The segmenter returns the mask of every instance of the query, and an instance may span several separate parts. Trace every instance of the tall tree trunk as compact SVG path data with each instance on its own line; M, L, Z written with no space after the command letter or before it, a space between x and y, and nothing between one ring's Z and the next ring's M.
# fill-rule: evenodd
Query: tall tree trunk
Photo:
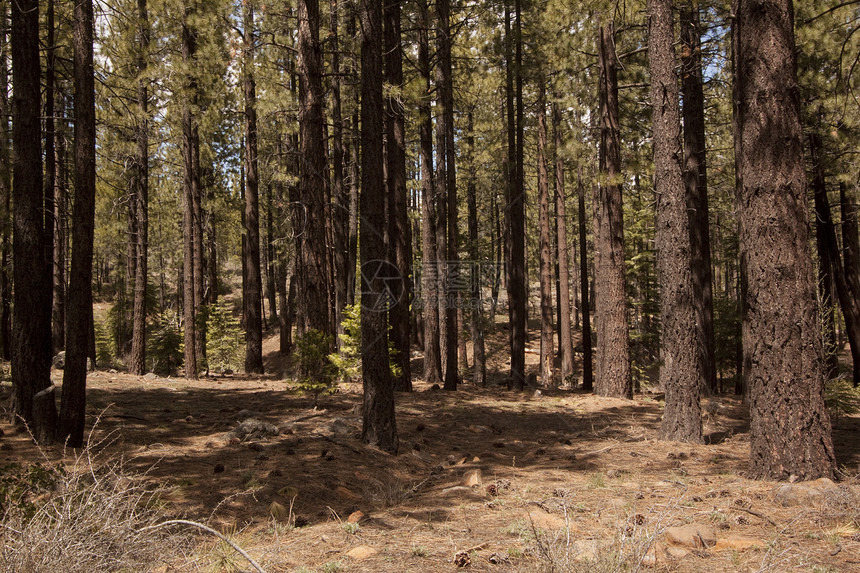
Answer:
M468 173L467 188L467 200L470 268L472 273L470 279L471 287L469 308L470 312L470 329L473 347L473 383L479 386L486 386L486 364L484 334L483 300L482 291L482 270L479 262L477 201L474 128L473 113L470 109L467 118L468 123L467 127L466 144Z
M701 363L701 334L698 329L698 316L694 296L690 218L687 212L687 191L683 181L679 100L675 67L674 38L671 0L648 0L650 95L652 103L654 176L657 201L656 232L658 283L660 287L660 315L662 319L660 381L665 393L665 405L660 435L663 440L699 443L703 442L701 411L699 399L703 384L703 373Z
M354 61L348 67L348 74L356 80L350 90L353 102L352 108L353 112L349 121L349 129L350 133L348 154L349 158L349 219L348 224L346 292L346 305L355 305L356 285L356 272L358 256L358 224L360 175L359 142L360 138L359 127L360 90L357 86L359 74ZM347 21L347 36L355 37L356 15L354 10Z
M580 304L582 320L583 381L582 386L583 390L593 391L593 351L591 321L591 310L589 292L589 283L587 249L587 239L585 193L582 177L582 169L580 165L577 179L578 195L578 223L580 258L580 282L581 300Z
M539 230L539 266L541 325L540 368L541 384L548 388L556 386L553 379L554 345L552 286L553 278L551 238L549 182L547 152L546 93L545 80L542 74L538 77L537 120L538 128L537 141L537 151Z
M5 360L11 360L12 354L12 320L11 309L12 287L10 273L10 262L12 246L10 238L11 229L12 161L10 134L9 77L9 23L7 9L5 5L0 11L0 355Z
M46 266L44 239L40 104L39 17L38 3L34 0L22 0L11 4L11 41L13 100L12 111L13 162L12 166L13 236L13 258L14 310L12 340L12 373L13 395L11 412L13 423L27 423L39 441L50 441L53 436L52 418L36 419L34 412L34 399L37 394L52 385L50 377L50 284L42 270Z
M561 356L561 382L566 382L573 374L574 367L571 322L570 283L570 268L568 244L565 187L565 171L564 160L562 156L563 140L561 128L561 112L557 103L553 103L551 107L554 142L554 174L555 203L558 268L558 276L559 324L559 349Z
M595 390L598 395L632 399L632 381L630 367L624 258L623 219L618 98L617 61L614 36L616 32L612 21L601 25L599 47L600 73L599 97L600 107L600 183L597 189L595 216L595 297L597 337L597 371Z
M857 222L858 212L857 205L848 194L847 185L843 182L839 182L839 189L840 194L842 251L844 275L848 290L855 301L860 297L860 239L858 239L858 226ZM860 351L852 346L853 383L855 388L860 386Z
M270 320L273 322L277 320L278 313L277 306L276 267L276 258L274 229L273 184L269 183L267 187L266 200L266 245L265 256L266 262L266 289L268 297L270 313Z
M390 283L393 304L389 310L390 338L396 354L394 360L398 365L399 375L394 378L394 388L398 391L411 391L410 348L411 257L411 241L408 214L408 191L406 182L405 129L404 109L401 100L390 93L385 98L386 159L387 165L387 191L389 210L389 258L399 276ZM401 43L401 0L386 0L384 10L385 75L387 84L398 92L403 85L403 77Z
M440 195L444 198L445 213L440 209L437 225L445 225L445 262L442 266L443 277L445 319L444 324L444 350L446 358L444 365L444 390L456 390L458 383L458 330L457 307L458 292L454 289L459 270L457 262L459 258L458 248L457 208L453 98L452 44L450 18L450 0L436 0L437 18L437 106L439 113L437 120L437 148L441 151L437 157L437 189L445 189Z
M184 178L183 187L183 307L184 345L184 360L185 378L198 379L197 326L197 308L199 302L196 298L195 281L194 277L195 269L194 196L198 193L199 181L199 173L196 169L198 162L195 158L197 152L196 141L197 124L192 112L196 101L197 81L193 74L189 74L186 81L182 113L182 124L183 140L182 145ZM189 26L188 21L193 12L187 6L184 10L182 28L182 60L189 69L193 69L196 56L196 30Z
M827 192L822 153L822 141L816 130L819 126L812 126L809 136L809 151L812 164L812 174L811 181L816 215L814 227L818 260L818 285L819 293L823 349L825 358L825 371L827 379L835 378L839 371L836 335L836 321L835 270L831 259L828 241L830 233L834 233ZM851 337L852 343L857 342Z
M435 384L442 381L440 337L439 302L440 298L437 262L436 217L435 184L433 176L433 155L432 122L430 107L430 74L431 70L428 33L429 21L426 0L418 0L418 65L426 95L420 99L418 105L419 124L420 166L422 209L422 277L424 329L424 378L426 382Z
M682 55L681 59L683 107L684 171L684 184L687 190L692 252L693 300L698 317L697 324L700 330L701 346L701 363L703 371L704 390L715 393L718 389L715 358L713 304L713 280L711 268L711 252L709 228L709 206L707 184L705 127L703 81L698 3L689 2L682 7L680 15Z
M507 257L507 287L510 327L511 359L510 382L513 388L521 390L525 383L525 352L527 321L527 288L525 270L525 192L521 167L522 163L522 119L521 36L520 1L515 0L516 17L515 30L511 30L509 6L505 7L506 67L506 101L508 160L508 182L506 189L507 234L509 243L509 253Z
M751 478L784 479L794 474L802 480L832 476L836 467L829 418L824 401L824 364L816 306L812 259L809 252L808 222L799 97L797 83L792 0L770 0L766 2L733 1L735 28L737 127L738 208L740 221L739 241L746 288L743 323L744 362L750 402Z
M305 327L331 335L331 323L329 313L329 278L326 229L327 211L327 162L325 144L324 96L322 86L322 61L319 37L320 21L319 0L299 0L298 5L298 53L300 154L301 162L299 185L299 192L305 213L307 224L301 231L303 238L295 271L303 277L298 294Z
M259 210L259 195L256 90L254 71L254 53L256 40L254 26L254 13L250 1L245 1L243 9L244 76L243 81L245 104L245 157L246 173L245 216L247 284L246 283L247 312L245 324L246 338L245 371L249 374L262 374L264 370L262 355L262 287L260 253Z
M143 375L146 371L146 336L148 261L148 196L149 154L148 83L144 77L147 66L150 33L147 6L147 0L138 0L137 61L137 71L139 75L137 83L137 110L138 114L136 132L137 153L135 159L135 169L137 229L136 268L134 287L132 342L130 369L131 374Z
M825 345L830 342L834 346L831 350L835 359L835 335L833 331L835 319L835 307L834 286L845 322L853 364L860 364L860 300L846 273L846 266L840 258L835 228L827 195L822 141L818 131L818 126L813 126L809 134L810 157L812 165L812 187L816 217L815 222L816 241L821 259L819 263L819 277L827 281L828 290L822 289L822 301L823 311L831 313L829 324L826 317L823 322L825 327ZM832 378L838 374L838 361L835 366L828 365L827 377ZM860 374L855 366L853 370L853 383L858 384ZM826 328L829 326L833 337L828 341Z
M382 48L383 44L382 23L382 0L360 0L361 48L361 142L362 155L360 211L361 216L360 243L362 269L361 312L362 374L364 392L362 441L394 454L399 449L395 418L393 383L389 368L387 325L385 306L385 277L377 271L386 254L383 240L385 223L384 214L385 190L383 176L383 147Z
M54 231L56 174L56 123L55 119L56 71L56 34L54 0L49 0L46 4L46 45L45 89L44 176L44 221L43 225L45 256L45 265L46 281L52 285L54 273ZM51 288L48 302L53 309L53 288ZM49 355L57 351L53 347L53 335L49 347Z
M69 447L80 447L83 442L86 408L86 380L88 351L94 338L92 333L93 319L92 277L95 203L96 165L95 145L96 141L95 96L93 57L94 14L92 0L82 0L74 4L74 90L75 112L74 135L74 181L75 197L72 218L72 256L71 267L76 270L70 277L67 320L67 346L59 424L59 436Z
M333 242L334 302L334 316L337 334L343 334L343 312L348 300L347 292L350 288L348 266L349 192L344 180L344 163L345 157L343 139L343 127L341 76L338 13L338 0L330 0L330 31L329 40L332 44L331 55L332 76L331 81L332 115L331 121L333 128L331 153L332 173L332 208ZM341 339L338 337L338 347Z

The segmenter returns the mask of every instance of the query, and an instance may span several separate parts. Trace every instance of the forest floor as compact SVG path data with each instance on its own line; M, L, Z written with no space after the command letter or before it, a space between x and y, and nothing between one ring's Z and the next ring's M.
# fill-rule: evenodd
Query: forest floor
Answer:
M416 379L415 392L396 396L400 455L388 454L361 444L361 384L345 384L313 408L311 399L292 390L282 377L275 337L266 342L269 377L249 379L237 375L189 380L97 371L88 377L88 424L91 448L107 459L123 459L123 470L161 487L164 514L206 523L229 536L267 571L323 572L452 571L469 560L469 571L493 571L860 571L860 417L841 417L834 434L841 476L835 487L797 493L793 501L777 494L783 484L745 479L749 445L747 411L736 396L709 397L704 405L706 445L658 442L662 396L642 392L631 401L601 398L576 391L513 392L495 384L502 375L494 374L487 388L465 384L456 392L439 391ZM248 562L212 537L200 537L190 561L163 548L170 564L156 571L248 571ZM2 422L0 457L7 463L74 457L58 447L39 453L27 435ZM693 536L701 541L715 533L717 546L680 549L667 543L666 528L691 524L704 529ZM278 435L233 440L224 436L248 416L278 426Z

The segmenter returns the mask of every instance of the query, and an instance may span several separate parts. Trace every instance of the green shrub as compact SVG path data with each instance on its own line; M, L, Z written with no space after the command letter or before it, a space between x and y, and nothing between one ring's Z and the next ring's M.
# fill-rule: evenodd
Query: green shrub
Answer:
M226 301L220 299L216 304L207 305L206 318L206 356L209 369L222 372L227 368L237 370L241 360L241 352L243 335L238 319L233 315L232 308Z
M173 315L166 313L161 313L158 322L147 330L149 340L147 346L147 357L151 365L151 371L157 374L164 375L174 374L183 361L183 339L182 332Z
M300 389L313 395L315 407L319 395L324 392L331 392L337 384L338 369L332 361L329 354L333 341L331 337L315 329L309 329L300 337L296 340L295 359L298 370L297 385Z
M328 356L337 369L338 377L342 382L351 382L360 378L361 374L361 308L360 303L345 306L343 313L344 317L342 324L344 332L339 335L340 345L339 351ZM397 377L402 373L397 362L398 351L394 347L390 339L388 344L389 352L389 364L392 376Z

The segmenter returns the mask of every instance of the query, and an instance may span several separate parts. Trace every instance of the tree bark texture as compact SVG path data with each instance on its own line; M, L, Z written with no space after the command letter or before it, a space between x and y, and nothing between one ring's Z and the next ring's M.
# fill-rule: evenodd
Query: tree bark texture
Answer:
M444 256L446 260L442 266L444 289L445 330L444 343L445 361L444 390L456 390L458 383L458 315L457 310L459 293L456 289L459 281L459 267L457 215L457 195L456 182L453 95L452 44L450 14L450 0L436 0L437 16L437 106L439 113L437 120L437 147L440 151L437 157L437 188L444 188L444 214L446 242ZM442 224L443 212L440 208L438 224Z
M386 260L386 251L383 239L385 223L384 215L385 189L383 177L383 110L382 85L383 80L382 59L383 36L382 25L382 0L361 0L359 5L361 36L361 140L362 157L360 206L361 222L360 232L361 282L361 326L363 401L363 420L362 441L394 454L399 449L395 418L393 381L390 372L388 350L387 317L384 311L385 277L378 271L382 261Z
M302 235L301 249L297 249L298 261L296 272L302 275L301 287L298 294L302 308L305 328L330 334L329 299L330 274L328 267L326 225L328 210L327 175L328 171L325 144L324 96L322 86L322 50L319 38L320 21L319 0L299 0L298 5L298 50L300 157L301 161L299 184L299 194L305 214L306 225L301 229L295 229L296 233Z
M736 65L737 145L739 238L745 285L743 308L744 368L750 403L750 476L763 479L785 479L794 474L802 480L833 476L835 465L830 423L823 395L825 378L821 338L816 306L812 259L809 252L809 229L793 24L792 0L734 0L735 23L734 36Z
M132 342L130 362L129 367L132 374L143 375L146 371L146 337L148 262L148 226L149 154L149 92L147 80L143 77L146 72L150 35L147 5L147 0L138 0L137 59L137 71L139 75L137 82L137 99L136 152L134 164L134 177L137 224L136 245L136 256L133 309Z
M388 312L390 328L389 334L396 356L392 359L397 363L399 374L393 380L395 391L412 391L410 341L411 265L411 241L408 214L408 193L406 176L405 119L402 101L390 93L385 98L385 113L387 178L389 253L389 258L397 275L389 283L393 303ZM384 58L386 82L399 93L404 84L401 45L401 0L386 0L384 7Z
M245 104L245 154L246 176L245 199L245 234L247 239L245 252L247 273L246 292L246 315L245 324L246 338L245 371L250 374L262 374L264 370L262 355L262 277L260 257L259 204L258 146L256 98L256 84L254 74L254 53L256 41L254 26L254 12L249 2L245 2L243 7L244 15L244 30L243 84Z
M10 49L8 31L9 27L8 14L5 8L0 13L0 354L4 360L11 360L12 352L12 342L11 337L12 327L11 304L12 294L10 270L12 244L10 235L12 226L11 215L12 176L11 129L9 123L10 118L8 53Z
M551 236L549 184L547 148L546 95L545 80L541 74L538 79L537 120L538 128L537 143L538 200L539 222L539 266L541 329L540 352L540 368L541 386L551 388L556 386L553 377L553 364L555 356L554 343L553 306L552 293L553 271Z
M570 267L568 243L565 188L565 171L564 160L562 156L563 136L561 128L561 113L557 103L552 103L552 121L554 140L555 196L556 229L558 261L558 277L559 325L559 349L561 356L561 382L565 383L573 375L574 365L571 320L570 283Z
M193 73L189 73L186 81L182 112L183 154L183 299L184 361L185 378L198 379L197 326L198 302L196 298L195 279L195 219L196 215L194 198L199 192L199 150L197 146L197 123L192 111L196 101L197 81ZM186 6L183 16L182 31L182 56L184 64L191 70L196 59L196 30L190 25L189 20L193 15L193 11Z
M421 232L422 240L422 309L424 320L424 380L429 383L438 383L442 381L439 308L440 295L437 262L435 182L433 175L433 155L432 122L430 107L430 75L431 69L428 33L429 20L426 0L418 0L418 64L425 90L425 97L421 98L418 105L419 125L419 141L422 212Z
M682 7L680 14L681 36L681 86L683 98L684 184L687 190L692 252L693 300L698 316L697 325L700 330L701 346L701 363L706 392L718 392L714 342L713 296L710 235L709 230L709 206L707 182L705 124L700 22L697 3L690 2Z
M515 31L511 29L510 14L507 4L505 14L506 66L506 100L508 163L508 181L506 187L506 202L508 249L506 282L509 308L511 356L510 385L518 390L525 386L525 352L527 320L527 288L525 266L525 192L521 170L522 161L522 110L521 45L519 4L518 0L515 2L517 11Z
M632 383L629 354L623 229L622 182L618 112L617 60L614 39L615 29L613 21L601 25L599 37L600 82L599 86L600 130L600 183L596 189L595 214L595 299L597 342L597 365L595 390L598 395L632 399Z
M13 160L12 158L13 256L14 314L12 320L12 373L13 395L11 412L13 423L27 423L36 436L43 430L34 426L33 400L37 393L50 386L50 283L41 271L46 266L43 225L43 191L40 110L39 9L36 0L22 0L11 4L12 118Z
M822 311L831 314L824 322L825 361L829 358L826 351L831 350L836 359L834 323L835 319L835 306L837 299L842 312L849 343L853 364L860 364L860 301L856 295L858 291L853 288L846 272L846 266L840 258L840 252L827 193L821 137L814 126L809 135L810 158L812 165L812 189L814 198L816 243L819 251L819 280L826 281L827 291L822 286ZM827 378L834 378L838 373L838 361L834 367L828 364L826 372ZM853 381L856 386L858 382L858 369L853 368ZM830 349L825 346L829 341L834 347ZM826 339L829 333L832 339ZM830 332L826 330L829 326Z
M678 82L675 73L674 35L671 0L648 0L649 44L650 94L652 107L655 194L657 199L656 232L657 258L657 276L660 287L661 345L660 381L665 393L665 404L660 434L663 440L698 443L703 442L700 398L703 382L701 359L701 336L694 298L690 220L687 211L687 192L683 178Z
M857 221L858 211L856 202L849 196L847 186L844 182L839 182L840 199L842 252L844 275L848 290L855 301L860 297L860 238L858 238L858 226ZM855 349L855 344L852 349L853 383L855 388L860 386L860 348Z
M578 224L580 259L580 284L581 300L580 304L582 319L582 335L583 369L582 386L583 390L593 391L593 345L592 338L590 297L587 249L587 232L585 200L585 191L582 179L582 170L580 166L578 174Z
M93 48L94 17L92 0L82 0L74 5L74 87L75 109L74 138L74 181L75 197L72 216L72 254L71 267L76 271L71 274L68 295L66 364L63 374L63 386L59 420L59 436L70 447L82 446L85 422L87 360L92 340L93 312L92 277L95 212L96 158L96 129Z
M466 143L468 172L467 189L468 229L469 239L469 253L471 273L471 286L469 306L471 335L473 346L473 383L483 387L486 383L486 362L484 336L484 327L481 268L479 267L477 197L476 181L477 177L475 162L475 148L473 114L471 109L468 113L468 121Z

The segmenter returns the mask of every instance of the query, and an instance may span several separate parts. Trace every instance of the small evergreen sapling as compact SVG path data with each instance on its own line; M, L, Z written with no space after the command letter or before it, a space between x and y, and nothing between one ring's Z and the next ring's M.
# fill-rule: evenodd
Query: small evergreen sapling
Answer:
M337 383L338 369L332 361L328 353L332 345L332 337L325 334L315 329L309 329L296 342L295 358L298 369L297 385L300 389L313 395L313 404L316 408L319 395L324 392L333 392Z

